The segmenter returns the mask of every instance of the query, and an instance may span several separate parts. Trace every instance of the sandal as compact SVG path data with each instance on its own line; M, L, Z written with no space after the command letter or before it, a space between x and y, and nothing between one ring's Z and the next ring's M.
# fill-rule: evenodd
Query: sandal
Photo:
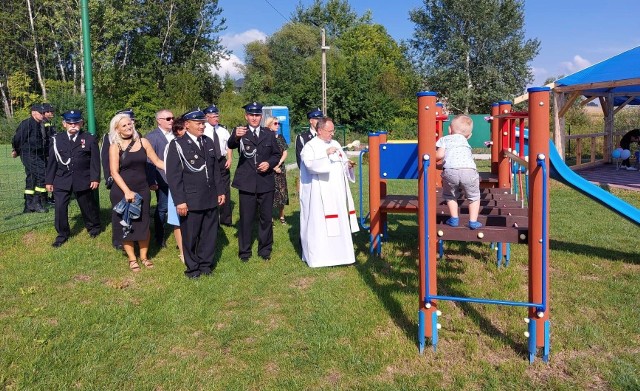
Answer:
M282 225L286 225L286 221L284 217L282 217L280 218L280 222Z
M132 272L136 273L141 271L141 269L138 263L137 264L137 260L129 260L129 268L130 268Z
M153 268L154 266L154 264L148 259L142 259L140 260L143 265L148 268Z

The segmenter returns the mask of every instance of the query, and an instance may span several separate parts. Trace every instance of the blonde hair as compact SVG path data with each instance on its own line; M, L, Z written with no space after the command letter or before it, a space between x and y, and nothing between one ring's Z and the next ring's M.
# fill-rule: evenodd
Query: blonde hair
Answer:
M269 127L267 128L271 129L271 125L277 120L279 119L270 115L265 121L265 127Z
M460 134L468 138L471 134L473 129L473 122L472 118L467 115L458 115L451 121L450 126L450 134Z
M121 145L123 140L117 130L117 127L121 120L126 118L132 120L128 114L117 114L110 120L109 133L109 140L111 144L117 143L117 144ZM135 128L135 125L133 125L133 141L137 141L140 137L138 133Z

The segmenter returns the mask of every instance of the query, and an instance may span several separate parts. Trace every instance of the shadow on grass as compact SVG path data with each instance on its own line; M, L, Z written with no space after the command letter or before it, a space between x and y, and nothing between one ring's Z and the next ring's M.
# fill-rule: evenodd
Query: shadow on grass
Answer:
M396 216L389 215L388 221L389 225L398 227L389 233L393 240L408 239L399 244L395 244L399 255L388 256L389 260L372 255L369 248L370 240L369 232L363 229L354 235L354 243L356 254L369 254L366 263L356 263L356 268L364 281L377 296L386 309L393 322L401 329L407 338L413 340L417 344L417 312L411 316L404 311L403 304L395 297L397 293L409 294L418 292L417 258L417 234L415 225L411 227L400 224Z
M463 313L467 317L476 324L482 333L494 339L501 341L507 345L518 354L526 357L528 353L528 349L526 345L515 341L512 337L495 327L492 323L490 318L483 316L481 310L477 309L478 304L462 302L456 302L456 305ZM439 274L448 276L438 280L438 295L457 297L468 297L468 292L453 287L466 283L457 277L463 271L459 261L445 262L440 262L440 267ZM455 255L466 256L470 255L463 245L460 251L455 251ZM468 284L472 282L465 282Z
M594 256L613 261L620 261L636 265L640 264L640 258L637 253L627 252L592 246L584 244L560 241L551 239L549 245L551 250L556 251L589 256Z
M414 341L416 348L418 344L417 331L417 310L413 313L408 313L404 310L403 305L396 297L398 293L406 295L414 294L417 298L419 293L418 252L418 237L417 226L402 222L407 217L397 217L393 215L388 216L389 225L397 228L389 232L388 238L393 244L396 254L386 254L387 259L368 254L367 263L357 263L356 267L362 278L377 296L386 309L393 322L402 330L406 337ZM459 303L457 305L467 317L475 323L483 333L494 339L502 341L519 354L527 355L527 347L517 341L494 326L489 318L485 317L472 303ZM458 276L464 272L459 262L439 261L438 272L440 276L447 276L438 280L438 291L441 295L461 297L465 297L467 293L454 287L465 283ZM457 249L447 251L451 255L456 255L478 259L486 259L486 255L480 251L471 243L461 243ZM354 236L354 244L357 253L369 254L369 233L363 230ZM393 245L389 242L386 246Z
M302 252L300 238L300 212L295 210L291 215L286 217L287 223L289 227L288 230L289 239L291 242L293 247L296 252L299 259L302 259Z

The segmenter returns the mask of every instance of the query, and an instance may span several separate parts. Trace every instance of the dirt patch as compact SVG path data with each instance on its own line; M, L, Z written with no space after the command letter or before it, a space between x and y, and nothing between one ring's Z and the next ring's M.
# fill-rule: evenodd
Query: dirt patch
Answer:
M278 363L270 362L266 364L264 368L264 372L270 374L275 374L279 373L279 366L276 364Z
M37 236L35 232L34 231L30 231L25 233L22 237L22 243L26 246L33 248L35 244L36 246L38 243Z
M339 385L339 383L343 376L341 372L335 368L331 369L330 369L323 379L323 383L335 387Z
M108 286L109 287L116 289L126 289L134 285L135 281L132 278L128 277L130 278L118 279L108 279L104 281L104 284Z
M75 281L86 282L91 280L92 278L91 276L87 275L77 275L73 277L74 282Z
M302 290L307 290L315 281L315 277L302 277L296 281L291 284L290 287Z

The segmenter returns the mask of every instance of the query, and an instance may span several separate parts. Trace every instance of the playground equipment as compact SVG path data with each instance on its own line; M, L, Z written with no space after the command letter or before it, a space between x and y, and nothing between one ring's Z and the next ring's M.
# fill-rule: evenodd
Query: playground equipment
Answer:
M529 216L527 229L522 229L519 233L518 241L527 242L529 250L529 294L526 302L445 296L437 295L436 260L437 238L441 235L436 230L435 213L431 212L436 208L435 189L431 178L435 173L435 168L431 161L431 156L435 156L435 141L426 138L427 146L419 147L420 165L419 189L423 189L419 195L420 292L419 323L419 349L423 353L427 337L435 349L437 345L439 324L438 300L442 300L527 307L529 361L533 362L539 348L543 349L543 361L548 361L549 353L548 268L548 178L548 150L549 88L529 88L530 102L528 115L520 113L502 118L518 118L521 124L520 129L524 129L523 122L527 116L529 120L529 155L535 157L527 162L529 171ZM418 93L418 132L429 134L435 123L432 113L435 102L435 94L428 92ZM506 131L503 121L501 145L514 145L515 133ZM510 151L502 149L498 160L499 166L504 165L504 159L522 159ZM510 178L499 177L499 185L505 187ZM484 238L482 228L476 235L481 242ZM510 143L505 140L509 136L513 137ZM520 155L524 154L524 148L520 147Z
M391 213L418 213L420 259L419 330L419 349L422 354L428 337L435 351L438 342L439 316L438 301L442 300L527 307L528 311L526 336L529 340L529 359L532 363L539 348L543 349L543 360L548 361L549 351L548 274L547 268L548 252L548 117L549 88L529 89L531 95L529 113L511 113L510 102L501 102L492 111L498 131L492 132L493 143L492 150L497 147L497 158L492 157L492 172L481 176L484 190L480 217L486 225L477 231L463 227L450 227L442 223L448 218L446 205L438 205L438 176L436 164L430 159L435 156L435 142L441 134L439 124L443 119L436 102L436 92L422 92L418 94L418 143L404 142L399 143L387 142L387 133L373 133L369 134L370 171L370 252L380 255L382 242L386 235L386 214ZM501 246L505 243L526 243L529 247L529 292L527 301L512 301L477 298L442 296L437 294L436 251L442 251L441 240L496 242ZM516 202L511 190L513 160L528 168L529 174L528 209L522 207L522 200ZM418 196L387 194L386 181L393 179L418 179ZM525 119L529 120L529 158L525 156L524 137L519 137L520 147L515 148L516 128L523 129ZM468 213L463 204L461 215Z

